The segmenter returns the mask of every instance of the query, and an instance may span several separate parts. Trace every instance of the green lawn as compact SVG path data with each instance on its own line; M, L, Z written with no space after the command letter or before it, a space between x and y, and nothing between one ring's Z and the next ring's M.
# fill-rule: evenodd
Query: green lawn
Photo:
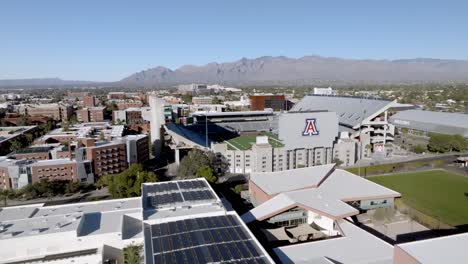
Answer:
M229 140L227 140L229 149L234 149L232 146L240 150L249 150L253 144L255 144L256 140L256 136L238 136L240 137L233 138ZM273 148L282 147L284 146L277 138L274 134L265 132L263 132L258 135L263 136L268 136L269 138L269 142L272 146Z
M428 171L404 173L385 176L368 177L372 181L385 186L401 193L403 201L408 205L426 214L439 219L443 222L452 225L459 225L468 224L468 197L464 194L468 192L468 177L464 177L444 170L432 170Z

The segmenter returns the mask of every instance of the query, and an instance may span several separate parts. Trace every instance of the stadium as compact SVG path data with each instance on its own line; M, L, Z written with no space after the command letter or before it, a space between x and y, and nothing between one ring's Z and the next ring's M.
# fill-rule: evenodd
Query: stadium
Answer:
M276 171L331 163L337 159L343 160L346 165L352 165L356 160L356 142L347 137L339 138L338 127L338 119L336 113L325 111L294 112L286 113L274 113L270 111L245 111L241 112L209 114L205 116L198 114L194 116L196 122L192 125L184 125L169 123L164 126L170 138L170 145L176 152L176 159L181 159L181 150L185 151L194 147L211 150L222 155L229 161L231 173L248 173L256 171ZM306 120L315 120L311 128L320 132L304 135Z

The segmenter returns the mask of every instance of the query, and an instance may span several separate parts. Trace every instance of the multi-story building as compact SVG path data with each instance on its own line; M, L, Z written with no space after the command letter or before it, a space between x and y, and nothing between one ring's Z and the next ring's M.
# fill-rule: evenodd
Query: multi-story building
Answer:
M399 104L394 99L393 101L374 98L370 98L343 96L313 95L307 95L292 108L291 111L330 111L334 112L338 115L339 125L339 131L349 133L350 137L359 141L358 152L358 157L365 157L366 151L372 150L372 152L381 155L386 155L389 153L385 148L390 148L394 140L395 126L388 122L388 110L408 106Z
M140 254L142 263L150 264L171 263L274 263L271 257L244 223L236 212L228 208L204 179L195 179L158 183L145 183L142 187L142 197L50 206L43 204L38 204L4 208L0 212L0 230L0 259L6 263L31 263L35 262L52 263L124 263L124 248L133 245L142 245ZM185 231L176 233L172 229ZM165 250L168 245L172 250Z
M77 111L77 120L80 122L102 122L104 121L105 111L105 107L91 107L87 108L84 108L80 110Z
M196 105L207 105L212 104L213 100L213 98L209 96L202 96L198 97L193 97L192 99L192 103Z
M91 162L87 160L55 159L34 161L25 159L10 159L3 156L0 160L0 189L19 189L29 184L37 182L43 179L52 180L64 180L85 182L94 183L94 176L91 167Z
M127 161L129 165L137 163L141 164L149 160L149 140L148 136L144 135L129 135L123 138L126 142L127 157Z
M0 170L1 178L0 187L4 189L18 189L23 187L31 183L31 171L29 165L34 162L30 160L20 159L22 160L9 159L6 157L0 157Z
M78 176L77 169L77 162L69 159L57 159L55 160L45 160L39 161L30 165L31 170L32 182L38 182L43 179L54 180L68 180L70 181L77 180Z
M283 95L254 95L250 96L250 108L254 111L263 110L267 108L270 108L276 111L286 110L286 103L285 96Z
M143 107L143 102L138 100L136 100L130 99L132 100L126 99L128 100L120 100L116 102L117 108L120 110L122 110L130 108L136 108Z
M293 169L333 163L338 159L342 160L344 166L354 165L356 158L356 142L348 138L339 139L338 128L338 120L335 113L331 112L308 112L300 113L284 113L279 116L278 131L278 137L268 131L258 134L248 134L222 142L214 143L211 145L214 152L222 154L226 158L230 165L230 172L235 173L267 172L288 170Z
M50 152L52 148L53 147L29 147L31 148L26 148L20 149L8 155L11 157L13 157L16 159L24 159L36 161L41 160L47 160L51 158Z
M29 116L41 116L50 117L57 121L68 121L73 113L73 108L71 105L67 105L58 103L51 103L47 104L23 104L18 107L18 113Z
M87 145L83 148L87 159L92 161L92 170L97 178L109 174L114 174L119 173L123 171L127 168L127 156L126 143L114 142L100 142L95 145L93 141L91 144Z
M86 107L95 107L97 105L97 101L95 96L93 96L85 95L87 96L83 96L83 106Z

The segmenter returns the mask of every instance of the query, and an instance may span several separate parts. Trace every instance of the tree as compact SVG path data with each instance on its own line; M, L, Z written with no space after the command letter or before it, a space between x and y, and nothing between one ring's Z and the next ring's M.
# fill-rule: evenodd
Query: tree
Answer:
M105 135L103 131L101 131L99 136L99 140L102 141L106 140L105 139Z
M214 175L213 170L210 166L206 165L199 167L196 173L196 176L205 178L208 182L214 183L217 181L217 177Z
M441 134L431 133L428 145L428 149L433 152L437 152L442 153L450 151L464 151L468 147L468 143L467 141L463 136L459 135L451 135Z
M19 126L27 126L31 124L29 117L26 115L22 115L20 119Z
M23 146L23 144L19 141L17 140L13 140L10 145L10 151L13 152L18 150L22 148Z
M155 182L158 180L156 175L152 172L146 171L144 170L142 165L138 164L132 164L128 169L123 172L118 174L106 175L102 177L98 180L98 187L103 187L108 186L109 192L113 198L121 198L136 197L141 195L141 184L147 182Z
M216 96L215 96L212 101L213 104L222 104L222 100L221 100Z
M195 148L188 152L188 154L184 157L183 157L180 163L178 170L178 175L183 178L192 178L197 176L197 172L200 167L207 166L211 167L211 163L209 158L204 151Z
M424 145L415 145L417 146L413 146L411 149L412 152L419 154L423 153L427 151L427 147Z
M34 138L33 134L29 133L25 134L25 137L28 143L29 144L31 144L32 143Z
M141 250L142 252L142 245L136 245L132 244L124 248L123 250L124 264L138 264L142 263Z
M3 200L4 204L4 206L7 206L7 200L10 199L14 198L15 196L15 192L12 190L5 189L0 191L0 199Z

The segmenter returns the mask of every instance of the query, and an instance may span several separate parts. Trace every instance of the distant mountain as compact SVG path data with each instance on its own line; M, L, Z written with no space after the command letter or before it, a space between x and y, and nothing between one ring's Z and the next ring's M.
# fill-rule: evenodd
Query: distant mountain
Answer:
M156 88L171 85L189 83L214 83L230 85L328 85L351 84L393 84L426 83L468 82L468 60L451 60L420 58L414 59L388 60L363 60L313 56L307 56L297 59L281 56L277 57L265 56L253 59L243 58L235 62L217 63L210 63L202 66L186 65L174 70L160 66L133 74L128 77L116 82L94 82L62 80L58 78L30 79L6 80L0 80L0 87L23 87L72 86L99 85L109 86L152 87Z
M0 80L0 87L15 87L36 86L40 87L49 86L55 86L74 85L78 85L89 84L93 82L83 81L64 80L57 78L36 78L34 79L8 79Z
M285 57L273 57L267 56L253 59L243 58L235 62L219 63L212 63L202 66L186 65L174 70L160 66L139 72L121 80L120 84L130 86L155 86L186 83L216 83L238 85L270 85L279 84L283 85L334 84L350 84L357 83L380 84L444 82L468 82L468 61L458 60L427 59L423 58L399 60L363 60L313 56L307 56L297 59Z

